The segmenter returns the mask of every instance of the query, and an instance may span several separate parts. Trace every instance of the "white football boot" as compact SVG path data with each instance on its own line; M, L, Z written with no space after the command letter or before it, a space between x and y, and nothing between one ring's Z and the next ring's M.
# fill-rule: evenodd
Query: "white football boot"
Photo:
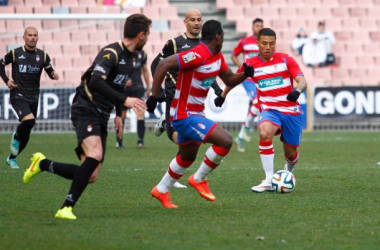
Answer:
M164 126L163 128L163 123L165 120L165 114L162 114L160 118L157 122L154 127L154 132L155 136L159 137L159 136L163 135L162 134L165 130Z
M265 180L263 180L262 183L256 186L254 186L250 189L254 192L258 193L267 192L265 191L269 192L273 192L273 190L271 182L269 182Z

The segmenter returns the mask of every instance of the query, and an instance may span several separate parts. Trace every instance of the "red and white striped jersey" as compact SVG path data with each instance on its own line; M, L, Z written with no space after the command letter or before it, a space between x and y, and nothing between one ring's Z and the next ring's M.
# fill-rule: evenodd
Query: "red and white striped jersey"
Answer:
M220 72L225 71L228 67L221 52L214 55L213 54L206 45L201 42L199 45L190 50L176 54L179 70L179 74L177 80L175 95L170 108L170 117L171 121L176 120L180 120L189 117L189 115L200 115L204 116L205 101L209 90L212 84Z
M297 115L301 112L300 107L298 102L289 102L286 98L289 93L293 91L293 79L298 76L303 75L301 70L295 60L287 54L283 53L275 53L271 59L265 62L258 56L247 60L245 63L254 67L255 71L254 76L252 79L256 86L259 101L262 110L276 110L284 114L288 114ZM239 73L244 71L243 64L238 70Z
M257 43L257 39L252 36L251 36L244 38L240 39L238 45L234 48L233 53L233 55L237 56L241 53L243 52L244 60L244 61L255 56L259 54L259 48Z

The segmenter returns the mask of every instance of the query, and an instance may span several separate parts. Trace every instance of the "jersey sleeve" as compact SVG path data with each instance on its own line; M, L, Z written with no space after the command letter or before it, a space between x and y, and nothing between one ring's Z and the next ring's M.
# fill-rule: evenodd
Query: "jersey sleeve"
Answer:
M0 63L5 66L6 65L7 65L13 62L13 60L14 50L12 50L3 57L0 59Z
M194 68L196 68L200 66L204 63L205 60L199 52L195 50L189 50L191 51L187 51L176 54L178 66L179 69Z
M96 75L99 76L105 79L107 78L109 74L112 70L117 64L118 60L118 56L116 52L112 49L108 49L106 48L100 52L99 53L96 60L95 59L95 64L92 75Z
M238 56L243 50L243 39L240 39L238 45L234 48L233 53L234 56Z
M147 54L144 50L143 52L143 56L142 65L146 65L147 63Z
M161 52L161 56L164 58L168 57L174 54L175 54L173 41L172 40L168 40L163 48Z
M304 75L296 61L295 61L293 57L289 56L287 57L286 58L286 62L288 69L289 73L291 74L292 78L296 78L298 76L302 76Z
M222 53L220 53L221 57L221 65L220 72L222 72L228 69L229 67L225 61L224 57Z

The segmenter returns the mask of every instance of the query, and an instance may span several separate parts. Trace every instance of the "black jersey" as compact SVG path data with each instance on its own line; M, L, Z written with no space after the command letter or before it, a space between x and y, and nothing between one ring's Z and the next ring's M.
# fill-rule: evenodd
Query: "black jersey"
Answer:
M140 90L140 89L145 87L143 87L142 74L142 68L145 64L146 65L147 60L147 56L146 52L142 50L143 51L137 51L136 54L136 58L134 62L133 63L135 67L135 71L133 73L131 77L132 85L125 88L125 92L130 93Z
M129 52L120 39L120 41L110 44L101 49L91 66L87 70L82 77L80 86L77 89L73 104L73 108L77 107L88 108L95 107L99 114L108 119L110 114L115 106L119 106L125 101L126 96L122 94L126 83L129 80L135 69L136 53Z
M0 70L1 76L6 84L9 80L5 73L4 65L5 66L12 63L12 77L14 82L18 87L11 90L10 93L11 98L24 98L25 100L33 102L38 101L40 90L40 81L42 70L45 69L51 79L53 79L51 74L54 70L51 64L50 59L47 53L39 49L38 48L32 51L28 50L23 46L18 48L14 49L4 56L0 61Z
M167 41L163 49L162 50L154 60L152 63L151 68L152 73L154 76L154 73L159 61L160 60L180 52L186 51L195 47L199 44L200 40L199 38L195 39L189 38L185 35L187 34L183 34L179 36L174 38ZM165 82L165 86L166 90L171 89L175 90L175 86L178 75L178 70L170 70L167 72L167 76Z

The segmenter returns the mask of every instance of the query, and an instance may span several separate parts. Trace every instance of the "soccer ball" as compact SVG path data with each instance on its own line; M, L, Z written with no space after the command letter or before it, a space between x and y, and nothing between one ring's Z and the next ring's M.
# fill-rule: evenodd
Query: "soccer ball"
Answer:
M281 170L281 171L276 172L273 176L271 181L272 185L274 191L278 193L289 193L293 191L296 185L296 180L294 176L291 172L285 170Z

